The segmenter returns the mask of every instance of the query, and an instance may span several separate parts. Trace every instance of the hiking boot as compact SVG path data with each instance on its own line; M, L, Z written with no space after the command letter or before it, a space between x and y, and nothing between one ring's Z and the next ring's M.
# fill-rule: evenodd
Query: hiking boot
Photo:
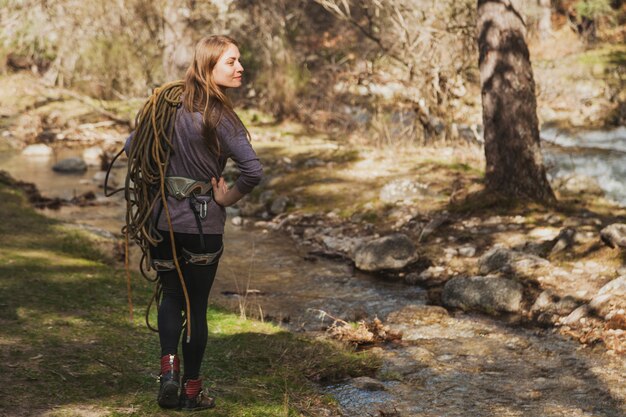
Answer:
M185 411L194 411L207 409L215 407L215 399L205 394L202 389L202 379L188 379L184 382L180 397L180 408Z
M159 376L160 387L157 400L160 407L165 408L177 408L179 404L180 372L180 362L178 356L170 354L171 355L166 355L161 358L161 372Z

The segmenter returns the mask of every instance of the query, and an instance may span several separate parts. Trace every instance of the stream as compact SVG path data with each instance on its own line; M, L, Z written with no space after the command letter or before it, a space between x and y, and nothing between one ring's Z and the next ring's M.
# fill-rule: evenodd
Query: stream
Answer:
M541 133L542 138L549 146L544 146L544 159L550 173L553 177L561 177L573 175L581 175L595 179L603 190L607 197L623 206L626 204L626 127L622 126L614 129L603 131L585 131L566 133L553 128L544 129Z
M228 222L225 237L225 251L211 295L212 302L252 317L270 319L293 331L318 331L331 320L320 318L320 310L345 320L379 317L385 321L390 313L402 310L402 314L396 314L392 324L404 332L403 341L373 348L383 357L383 367L377 378L366 384L359 378L323 388L337 399L345 415L350 417L385 416L445 417L462 416L508 417L513 416L626 417L625 361L623 357L606 355L601 348L587 348L548 329L518 327L486 316L466 313L449 313L439 307L426 305L426 291L420 287L385 281L357 271L349 263L320 258L312 262L287 236L252 227L237 227ZM93 207L66 206L58 210L44 210L45 214L63 221L80 223L117 234L123 222L124 208L121 194L107 200L92 179L96 171L92 168L82 175L57 174L50 169L54 161L71 155L69 151L47 159L32 159L18 154L0 153L0 167L17 179L35 183L44 196L69 198L90 190L96 191L98 201L104 204ZM615 170L607 174L624 178L624 159L616 159ZM625 204L626 194L622 189L624 201L617 190L612 196ZM113 170L120 183L123 176L122 168Z

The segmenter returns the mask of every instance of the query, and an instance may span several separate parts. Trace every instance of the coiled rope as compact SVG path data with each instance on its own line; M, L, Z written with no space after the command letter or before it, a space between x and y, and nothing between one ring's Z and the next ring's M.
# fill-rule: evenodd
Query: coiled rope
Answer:
M164 239L155 227L153 220L153 211L160 200L167 220L172 247L173 261L182 286L186 304L186 313L187 343L191 337L190 314L190 301L178 259L165 188L165 178L172 147L171 141L177 110L180 106L183 89L183 81L174 81L155 89L136 117L135 129L128 153L128 169L124 187L109 193L107 186L110 167L105 180L105 195L110 196L123 189L126 202L126 223L122 230L125 237L125 265L130 317L132 322L133 312L129 262L129 245L131 240L139 246L142 252L140 271L145 278L156 283L154 294L148 305L145 318L148 329L159 331L149 323L149 314L152 304L156 303L158 309L161 296L161 287L158 277L150 277L147 273L151 268L150 246L155 246ZM110 166L111 168L123 150L115 156Z

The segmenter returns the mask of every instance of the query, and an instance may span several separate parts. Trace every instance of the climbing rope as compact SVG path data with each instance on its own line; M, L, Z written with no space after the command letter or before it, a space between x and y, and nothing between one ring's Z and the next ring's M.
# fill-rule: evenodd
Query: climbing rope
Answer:
M153 212L160 200L167 220L172 247L173 261L182 286L186 304L187 342L191 339L190 312L190 301L178 259L165 186L165 178L172 147L171 141L177 110L180 106L183 89L183 81L175 81L156 88L136 117L135 129L128 153L128 169L124 187L109 193L107 186L109 171L105 179L105 195L109 196L123 190L126 202L126 223L122 230L125 237L125 264L130 316L132 321L133 313L128 249L131 240L142 250L140 269L144 278L156 283L155 291L146 311L146 324L151 330L158 331L149 323L149 311L154 302L158 308L162 292L159 279L148 276L146 271L151 269L150 248L164 239L155 227L153 219ZM110 168L123 151L120 151L111 162Z

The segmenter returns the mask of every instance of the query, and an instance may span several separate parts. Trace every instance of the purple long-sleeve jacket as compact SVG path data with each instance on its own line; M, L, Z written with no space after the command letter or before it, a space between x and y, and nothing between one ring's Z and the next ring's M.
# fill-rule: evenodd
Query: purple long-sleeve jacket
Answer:
M182 107L177 111L173 137L173 148L167 173L168 176L179 176L209 182L213 178L219 179L229 158L234 161L241 174L233 184L243 194L249 193L261 180L263 173L262 166L248 139L243 125L238 119L235 124L223 117L217 127L217 134L221 150L219 159L211 154L202 135L202 115L198 112L190 113ZM188 199L178 200L169 195L167 202L174 232L198 234L199 232L195 217L189 205ZM223 234L226 217L225 209L207 196L198 196L199 201L208 200L207 216L201 221L203 234ZM164 231L169 230L164 209L159 217L157 228ZM126 142L127 155L132 137L132 133Z

